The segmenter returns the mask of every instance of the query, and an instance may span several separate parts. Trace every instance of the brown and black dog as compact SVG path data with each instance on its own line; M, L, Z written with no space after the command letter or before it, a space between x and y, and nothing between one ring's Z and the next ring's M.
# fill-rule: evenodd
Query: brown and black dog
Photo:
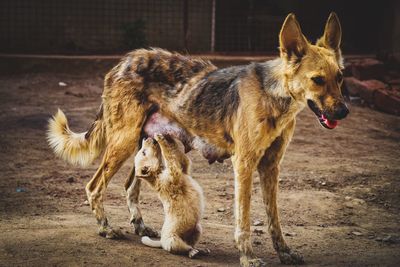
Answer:
M231 157L235 176L235 209L236 225L235 238L240 254L241 266L261 266L263 262L254 256L250 238L250 206L253 172L259 170L263 198L268 218L268 227L273 243L282 263L297 264L304 262L302 256L290 249L282 235L277 206L277 194L279 166L295 127L295 117L307 104L325 128L334 128L339 120L345 118L349 112L340 91L342 80L342 59L340 50L341 28L337 15L333 13L328 18L323 35L314 46L304 36L294 14L288 14L280 33L280 58L266 62L220 69L209 62L191 58L159 49L136 50L128 54L106 75L101 107L96 120L88 131L83 133L73 133L69 128L65 115L60 111L50 120L48 140L57 155L70 162L87 165L104 149L103 159L93 178L86 186L88 199L100 226L100 234L112 238L118 234L108 224L103 205L103 198L107 185L126 159L138 151L142 138L156 133L173 135L181 140L188 150L192 148L200 149L209 162ZM140 183L133 169L125 184L132 223L137 234L150 236L156 233L144 225L138 205Z

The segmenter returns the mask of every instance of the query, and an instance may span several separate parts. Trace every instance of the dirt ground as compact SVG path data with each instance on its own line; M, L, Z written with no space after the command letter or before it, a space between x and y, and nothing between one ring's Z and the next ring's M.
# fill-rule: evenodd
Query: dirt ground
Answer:
M60 106L70 119L71 128L76 131L84 131L94 118L99 105L102 86L103 69L80 71L76 65L65 66L68 72L59 67L38 72L22 71L0 75L0 266L238 266L239 256L233 241L233 172L230 162L210 165L195 152L190 153L193 163L193 176L203 187L207 202L203 222L204 233L200 246L211 249L211 255L194 260L169 254L165 251L143 246L128 223L129 215L125 201L123 183L133 163L131 157L113 179L109 187L105 204L111 224L122 229L126 236L125 240L108 240L98 236L96 222L85 200L84 186L95 171L99 161L85 169L70 166L55 157L46 143L45 136L47 120ZM296 132L284 160L280 180L279 204L282 224L286 240L291 247L301 252L308 266L400 266L400 118L375 111L367 107L351 105L351 115L333 131L323 129L307 108L298 116ZM163 218L161 205L155 194L145 185L142 190L141 205L145 223L160 229ZM253 226L253 240L255 253L272 266L280 265L265 226ZM252 220L266 220L261 198L258 177L254 181L252 205ZM60 81L67 84L59 87Z

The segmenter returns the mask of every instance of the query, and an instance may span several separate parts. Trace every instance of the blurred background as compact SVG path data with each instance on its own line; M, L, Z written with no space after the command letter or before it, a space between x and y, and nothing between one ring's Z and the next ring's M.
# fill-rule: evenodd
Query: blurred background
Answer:
M343 52L349 54L376 54L384 57L393 56L398 57L400 50L400 1L348 1L344 0L328 1L311 0L305 1L281 0L200 0L72 0L68 1L58 0L1 0L0 5L0 53L83 54L110 54L123 52L140 47L150 46L192 53L207 53L211 52L230 53L277 53L279 30L286 15L292 11L296 14L304 33L313 42L322 34L324 24L330 12L336 11L342 23L343 33Z

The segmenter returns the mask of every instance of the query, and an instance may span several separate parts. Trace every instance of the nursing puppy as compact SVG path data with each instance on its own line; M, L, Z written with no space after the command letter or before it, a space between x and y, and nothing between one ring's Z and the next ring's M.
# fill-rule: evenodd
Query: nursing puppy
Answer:
M150 138L142 140L142 146L135 158L135 164L136 176L148 182L153 189L158 192L159 196L164 208L165 218L161 233L161 239L156 241L151 239L147 236L142 237L142 243L151 247L161 247L169 252L176 254L187 254L191 258L201 254L209 254L208 250L199 250L194 248L200 237L202 231L200 221L203 211L204 206L202 189L199 185L190 175L190 161L176 141L170 137L157 134L154 139Z

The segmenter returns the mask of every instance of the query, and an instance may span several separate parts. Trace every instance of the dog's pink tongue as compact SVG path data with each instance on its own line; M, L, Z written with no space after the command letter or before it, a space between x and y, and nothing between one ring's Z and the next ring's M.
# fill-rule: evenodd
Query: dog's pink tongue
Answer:
M338 125L338 121L334 120L330 120L328 119L323 115L322 114L322 119L323 119L325 124L330 128L332 129L334 128Z

